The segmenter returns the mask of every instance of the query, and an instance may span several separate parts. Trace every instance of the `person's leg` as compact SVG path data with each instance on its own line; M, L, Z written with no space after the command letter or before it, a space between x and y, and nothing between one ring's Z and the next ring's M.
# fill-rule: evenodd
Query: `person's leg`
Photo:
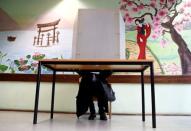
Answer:
M90 103L89 107L90 111L90 115L88 119L90 120L94 120L94 119L96 116L95 105L94 107L93 99Z
M98 99L98 105L100 117L100 120L107 120L106 112L108 111L106 111L108 108L108 104L105 99ZM107 109L106 110L106 108L107 108Z
M96 85L97 89L98 103L99 112L100 116L100 120L107 120L106 112L108 112L108 101L105 95L105 93L103 87L102 82L104 83L106 82L107 84L107 80L106 79L110 76L112 75L112 71L101 71L97 77L98 78L97 81L97 87Z
M100 116L100 120L107 120L107 118L105 112L107 112L108 108L108 105L106 97L105 97L103 88L100 82L98 80L97 83L97 87L96 85L97 89L97 92L96 90L97 96L96 94L97 98L99 111Z

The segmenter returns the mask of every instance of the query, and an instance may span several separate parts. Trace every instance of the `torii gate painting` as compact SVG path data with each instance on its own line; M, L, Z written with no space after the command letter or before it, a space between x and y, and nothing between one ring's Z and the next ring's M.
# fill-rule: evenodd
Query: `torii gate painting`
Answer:
M42 47L51 46L51 41L53 46L54 45L56 41L58 44L59 40L59 31L56 31L57 27L58 23L59 25L60 19L57 20L52 22L40 24L37 24L38 32L38 36L36 37L35 35L33 45L36 46ZM43 37L45 37L45 35L46 35L47 35L47 39ZM45 43L44 40L45 39L46 39Z

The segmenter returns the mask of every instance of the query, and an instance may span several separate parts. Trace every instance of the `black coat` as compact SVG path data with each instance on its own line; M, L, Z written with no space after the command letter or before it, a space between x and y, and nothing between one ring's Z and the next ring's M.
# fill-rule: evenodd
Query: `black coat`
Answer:
M92 101L93 100L92 97L95 96L98 98L99 102L102 102L103 107L105 110L105 112L108 112L108 101L105 95L105 94L104 90L102 86L102 82L107 82L106 79L109 75L99 75L102 74L104 73L101 73L98 75L96 75L96 79L95 80L93 79L94 75L93 73L87 72L78 72L78 73L81 77L82 78L80 83L79 84L79 90L76 99L76 113L77 117L79 117L87 112L88 109L90 104Z

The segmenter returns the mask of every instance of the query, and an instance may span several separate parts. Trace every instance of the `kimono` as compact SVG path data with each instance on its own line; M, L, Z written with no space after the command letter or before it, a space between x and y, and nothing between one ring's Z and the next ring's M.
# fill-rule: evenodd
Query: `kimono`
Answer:
M142 27L138 26L137 27L137 43L139 47L139 54L138 59L146 59L146 48L147 40L151 33L151 26L148 24L144 25L143 23Z

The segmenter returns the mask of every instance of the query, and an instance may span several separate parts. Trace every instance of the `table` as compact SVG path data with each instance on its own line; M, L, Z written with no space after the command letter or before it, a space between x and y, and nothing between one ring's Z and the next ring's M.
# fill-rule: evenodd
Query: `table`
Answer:
M151 60L134 60L106 59L59 59L53 60L55 59L43 59L45 60L40 60L38 64L38 70L36 84L36 89L35 100L34 111L33 124L37 124L38 107L39 99L40 82L41 78L41 67L43 66L48 68L52 70L53 72L52 89L51 110L50 114L50 118L53 119L54 107L55 86L56 74L56 72L62 71L63 72L67 72L86 71L90 71L97 72L105 70L116 72L140 72L141 78L142 106L142 121L145 121L145 101L144 80L144 71L148 68L150 68L150 74L151 94L151 98L152 118L152 127L156 129L156 119L155 102L155 98L154 77L154 68L153 61Z

